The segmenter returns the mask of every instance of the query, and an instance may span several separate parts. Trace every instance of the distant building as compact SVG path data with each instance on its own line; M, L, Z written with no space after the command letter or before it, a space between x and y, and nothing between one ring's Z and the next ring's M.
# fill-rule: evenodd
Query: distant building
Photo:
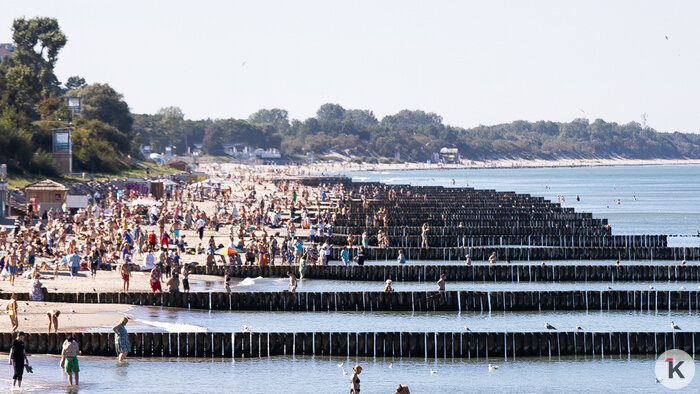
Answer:
M281 159L281 154L278 149L274 148L266 150L259 148L253 150L243 143L227 143L222 145L225 154L238 159L251 159L272 160Z
M442 147L439 154L440 160L444 163L459 163L461 160L459 152L457 148L452 148Z
M9 43L0 43L0 61L5 57L11 55L16 49L16 48L13 44Z

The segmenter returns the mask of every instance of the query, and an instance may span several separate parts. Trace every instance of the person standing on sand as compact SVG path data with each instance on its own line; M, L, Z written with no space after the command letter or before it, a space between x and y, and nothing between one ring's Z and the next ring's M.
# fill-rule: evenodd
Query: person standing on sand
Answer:
M129 320L127 317L123 317L120 322L121 323L116 326L112 328L116 335L115 338L115 348L118 355L118 361L123 361L127 356L130 349L130 343L127 331L125 327Z
M61 359L59 365L65 372L68 376L69 385L73 386L73 374L75 377L75 386L79 386L79 363L77 357L79 350L78 344L72 335L67 338L62 347Z
M289 278L289 284L287 289L292 293L295 293L297 286L297 279L295 275L292 272L288 271L287 274Z
M29 372L33 372L29 364L26 354L24 341L25 337L25 332L19 332L16 338L13 342L11 346L8 358L8 364L13 365L14 369L13 382L13 390L16 384L20 390L25 366Z
M58 331L58 318L60 314L60 310L54 309L52 310L47 312L48 320L49 321L48 326L48 332L50 335L52 327L52 325L55 333Z
M157 265L151 270L150 281L151 288L153 292L162 291L161 282L161 273L160 269L158 265Z
M18 313L17 306L16 297L15 293L12 293L9 301L6 306L6 310L9 316L11 324L11 329L14 333L18 328Z
M120 271L123 282L123 291L128 293L129 289L129 283L131 270L130 268L130 264L126 263L125 263L121 265Z

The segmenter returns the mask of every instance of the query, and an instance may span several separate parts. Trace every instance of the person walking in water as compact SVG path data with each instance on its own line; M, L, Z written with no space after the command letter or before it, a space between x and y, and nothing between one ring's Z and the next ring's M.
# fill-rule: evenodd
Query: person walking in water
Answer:
M394 291L391 285L392 284L392 280L391 279L387 279L386 282L384 289L384 292L394 292Z
M399 264L405 264L406 262L405 256L402 249L398 251L397 262Z
M6 310L9 316L11 324L11 330L15 332L18 328L18 320L17 311L18 313L17 307L16 296L13 292L9 301L6 306Z
M497 259L496 253L495 251L490 255L488 260L490 264L494 264L497 263L498 260Z
M438 292L441 293L445 292L445 279L446 277L444 273L442 274L441 274L440 278L437 282L438 288Z
M362 371L362 367L358 364L359 365L356 365L352 368L354 372L353 373L350 380L351 386L351 394L360 394L360 382L359 375Z
M68 376L69 385L73 386L73 374L75 377L75 385L79 386L79 363L77 357L79 350L78 344L73 336L71 334L63 344L61 356L60 365Z
M422 227L421 238L422 242L421 244L421 248L429 248L427 234L429 230L429 227L427 223L424 223Z
M123 361L126 357L130 349L130 343L127 331L125 327L129 320L127 317L123 317L120 322L121 323L116 326L112 328L116 335L115 338L115 348L118 355L118 361Z
M28 359L26 355L24 339L25 339L25 333L20 331L11 346L8 358L8 364L13 365L14 370L13 381L13 390L15 385L21 389L21 385L25 366L29 372L32 372Z
M288 271L287 274L289 278L289 284L287 289L292 293L295 293L297 286L297 279L295 275L292 272Z

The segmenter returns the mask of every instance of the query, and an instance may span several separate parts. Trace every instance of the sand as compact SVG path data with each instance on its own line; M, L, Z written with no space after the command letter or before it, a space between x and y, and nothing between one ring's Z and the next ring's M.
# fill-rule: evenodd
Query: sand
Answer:
M18 301L19 330L27 332L47 332L48 321L47 312L51 310L56 309L60 311L59 322L59 332L83 331L89 327L98 327L116 325L125 312L131 309L131 305L107 304L79 304ZM0 319L0 332L11 332L11 326L9 316L3 311L4 315ZM7 301L3 300L2 305L4 310Z

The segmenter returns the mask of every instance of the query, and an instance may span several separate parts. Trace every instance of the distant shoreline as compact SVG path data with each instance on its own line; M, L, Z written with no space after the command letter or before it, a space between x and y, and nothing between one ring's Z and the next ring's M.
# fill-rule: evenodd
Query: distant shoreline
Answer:
M482 169L535 168L582 167L640 166L665 165L693 165L700 164L700 159L589 159L528 160L509 160L503 159L491 161L471 161L467 163L453 164L402 163L398 164L390 163L378 164L341 162L333 163L318 163L305 166L309 170L316 172L333 173L353 171L382 171L444 169Z

